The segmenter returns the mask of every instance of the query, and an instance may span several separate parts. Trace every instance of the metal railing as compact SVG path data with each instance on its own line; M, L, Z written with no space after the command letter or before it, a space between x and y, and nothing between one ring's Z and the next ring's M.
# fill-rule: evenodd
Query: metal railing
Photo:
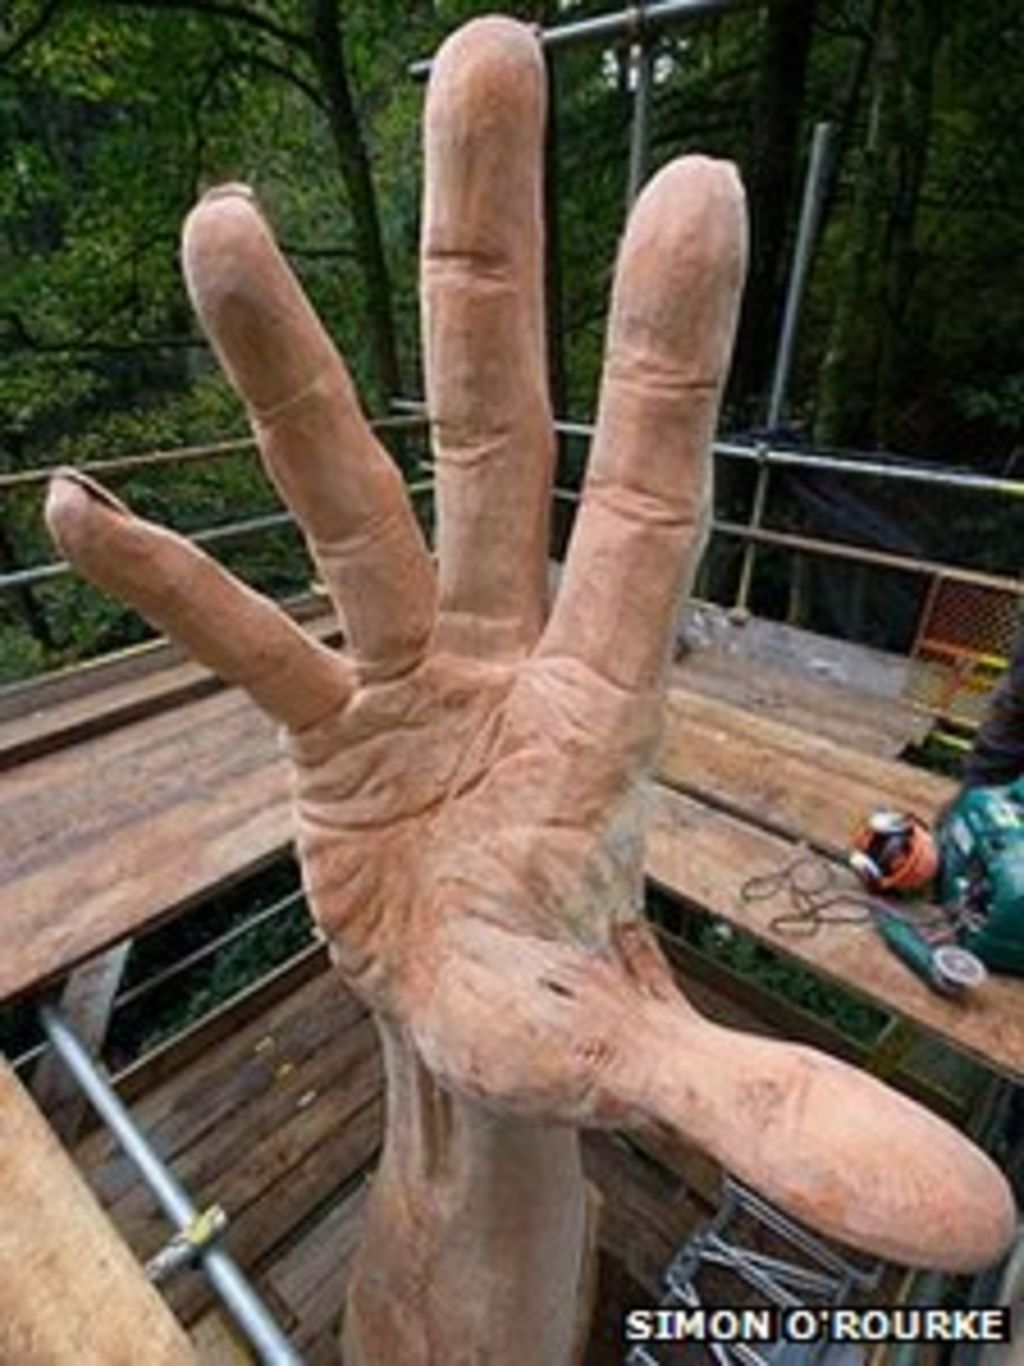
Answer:
M156 467L209 461L227 456L255 453L256 443L253 437L242 437L200 446L161 450L91 462L73 467L77 472L108 477L130 476ZM295 525L294 514L284 509L185 533L185 539L199 546L208 546L233 540L245 539L255 534ZM67 561L53 561L0 574L0 592L33 587L70 574L73 569ZM0 474L0 496L43 486L65 466L54 466ZM370 424L375 431L419 429L426 425L423 416L395 414L375 419ZM407 488L411 497L420 497L432 489L432 480L413 481Z
M1024 584L1019 577L989 573L958 564L881 551L874 547L807 536L763 526L769 476L773 470L820 471L1024 501L1024 481L953 468L942 468L903 458L786 449L763 442L720 439L712 447L718 459L756 464L759 474L747 522L715 519L712 530L718 535L744 541L752 547L768 546L885 569L976 584L1024 596ZM166 450L96 462L79 467L84 471L125 477L159 465L207 460L251 451L255 445L250 437L203 446ZM193 531L187 538L199 546L210 546L294 525L294 514L283 510ZM0 592L43 584L72 572L68 563L60 560L0 574ZM430 425L422 400L395 399L398 415L374 420L376 430L424 428ZM0 476L0 495L44 483L55 470L45 469ZM592 423L560 419L554 423L558 435L589 440L595 429ZM417 499L433 492L433 478L426 478L409 483L409 494ZM743 573L735 605L745 606L750 590L750 574ZM568 503L580 497L575 490L558 486L553 496Z
M119 991L111 1005L110 1020L112 1028L129 1007L139 1008L170 983L177 982L203 968L211 968L224 951L257 931L273 927L305 902L304 893L299 889L278 898L270 905L252 912L196 949L189 951L136 983ZM302 960L323 939L306 910L308 932L297 949L269 967L265 964L237 984L243 993L269 972L278 972ZM42 1058L50 1045L44 1041L25 1048L12 1059L13 1068L24 1076ZM159 1042L161 1048L190 1029L195 1022L191 1021ZM184 914L182 923L193 917L203 918L208 912L208 906L204 905ZM137 1060L144 1058L151 1050L147 1046L139 1051ZM135 947L145 944L147 936L143 935L133 942Z
M302 1366L302 1358L293 1347L233 1257L210 1238L196 1236L203 1216L182 1184L158 1154L115 1091L102 1067L93 1059L61 1014L51 1006L43 1006L39 1015L48 1041L149 1189L183 1245L194 1246L195 1262L264 1366ZM214 1211L220 1216L216 1228L227 1222L219 1207Z

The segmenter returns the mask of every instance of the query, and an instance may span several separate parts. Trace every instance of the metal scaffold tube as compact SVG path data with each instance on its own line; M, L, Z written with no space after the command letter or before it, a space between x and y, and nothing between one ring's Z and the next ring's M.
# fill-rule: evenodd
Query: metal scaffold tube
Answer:
M951 467L930 465L903 457L872 453L834 453L769 447L762 442L716 439L713 445L714 455L757 462L764 461L772 466L827 470L855 476L914 482L940 487L956 488L1009 497L1024 498L1024 480L987 475ZM582 439L591 439L596 431L595 423L556 419L553 426L559 434ZM421 415L425 421L430 422L423 399L394 398L391 405L396 409Z
M55 1007L45 1005L40 1012L42 1026L50 1043L135 1167L178 1233L183 1233L195 1226L200 1212L182 1186L155 1152L99 1066ZM233 1259L216 1245L197 1250L198 1260L212 1287L265 1366L302 1366L302 1358L289 1343Z
M815 126L809 159L799 223L776 356L766 420L769 436L777 432L782 416L795 348L798 324L820 220L831 156L833 126L827 122L820 122ZM767 460L767 445L759 450L760 460L749 525L752 531L761 528L767 501L771 463ZM745 547L735 602L736 608L748 608L757 544L751 539Z
M765 0L664 0L655 4L635 4L619 11L570 22L541 31L539 36L544 47L551 51L592 42L611 41L622 38L638 38L642 34L651 34L681 23L757 7ZM409 74L418 77L429 75L432 59L420 59L409 66Z
M767 426L770 433L777 431L783 412L789 377L791 372L800 313L821 217L832 158L834 125L824 120L815 125L809 160L797 237L777 351L767 415Z
M627 209L631 208L640 193L648 172L650 145L650 118L654 76L655 51L652 42L643 39L637 43L631 56L634 74L633 109L631 128L627 188Z

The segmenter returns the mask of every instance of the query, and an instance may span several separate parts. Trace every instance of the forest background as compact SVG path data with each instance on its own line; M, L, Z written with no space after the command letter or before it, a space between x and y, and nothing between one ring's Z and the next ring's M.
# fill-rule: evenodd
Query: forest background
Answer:
M253 184L319 311L343 350L372 414L421 391L416 279L423 87L407 71L463 20L494 7L454 0L7 0L0 12L0 479L32 468L237 438L245 423L190 315L177 261L180 222L203 189L225 178ZM654 71L651 167L692 149L735 159L746 183L752 218L752 267L722 430L761 431L812 129L821 118L835 123L836 145L781 439L861 451L881 449L932 462L1024 478L1024 187L1020 167L1024 11L1017 0L795 0L674 28L659 37ZM633 68L628 44L565 50L552 65L549 199L551 366L555 411L584 420L594 412L612 262L624 218ZM778 527L1016 574L1020 564L1018 508L939 490L908 498L905 486L821 476L774 479L766 520ZM905 648L920 608L921 584L769 553L761 555L753 609L894 648ZM66 576L0 592L0 683L131 643L146 634L139 620ZM250 453L234 451L215 460L145 470L117 483L138 510L189 533L264 514L278 506ZM311 575L296 534L287 527L217 545L219 557L277 596L302 590ZM0 576L54 559L41 528L39 485L0 488ZM547 26L620 8L616 2L509 3L504 11ZM716 543L702 586L728 602L743 547ZM749 508L752 470L720 470L719 511L744 519ZM562 480L578 480L583 449L564 443ZM412 473L420 446L407 438L399 451Z

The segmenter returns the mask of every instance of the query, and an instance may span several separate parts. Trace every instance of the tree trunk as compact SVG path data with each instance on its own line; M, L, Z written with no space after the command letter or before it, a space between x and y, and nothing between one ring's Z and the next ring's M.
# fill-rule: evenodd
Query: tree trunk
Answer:
M402 392L401 374L394 323L391 282L382 238L377 201L367 151L344 60L342 34L338 0L309 0L311 52L326 102L329 125L349 199L357 248L366 286L369 328L379 399L385 401Z
M940 0L918 1L908 13L901 37L900 61L902 77L899 102L894 114L892 165L893 194L886 254L885 285L875 402L875 438L881 445L891 445L896 435L895 420L906 377L909 357L908 314L919 263L915 240L919 201L926 172L931 140L935 65L942 36L944 7Z
M931 83L941 30L940 6L932 0L890 0L882 6L873 63L868 127L859 165L856 191L850 213L829 342L821 374L815 436L828 445L876 442L887 437L901 384L905 326L915 272L914 235L917 207L926 164L931 122Z
M497 1365L562 1366L582 1356L596 1278L595 1207L589 1202L582 1170L578 1132L574 1128L502 1116L441 1089L396 1026L379 1020L387 1072L388 1114L383 1153L370 1195L363 1233L349 1288L343 1333L343 1355L347 1366L372 1366L397 1361L404 1366L434 1366L437 1362L493 1363Z
M808 62L812 42L816 0L802 0L771 9L767 14L755 102L751 153L746 175L751 221L751 248L748 277L733 375L734 392L739 400L763 406L779 326L786 277L788 228L797 203L794 193L801 117Z

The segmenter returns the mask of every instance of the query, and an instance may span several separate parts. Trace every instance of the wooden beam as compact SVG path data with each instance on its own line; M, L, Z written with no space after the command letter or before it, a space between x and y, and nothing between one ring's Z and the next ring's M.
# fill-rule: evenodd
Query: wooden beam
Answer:
M146 647L140 657L121 661L81 667L90 671L88 686L71 687L73 679L66 679L67 697L54 684L22 685L18 707L0 691L0 772L52 752L88 740L223 690L226 685L208 670L195 663L176 659L176 647L160 642ZM335 644L341 639L335 614L323 610L322 599L312 599L309 607L292 614L307 623L307 629L324 643ZM319 612L310 616L313 604L319 603Z
M287 774L272 723L235 690L227 690L11 770L0 786L0 820L5 832L5 876L0 888L0 920L7 947L0 963L0 1001L69 970L88 957L224 889L287 850L292 837Z
M931 990L886 948L874 927L866 923L823 926L815 934L791 935L773 924L777 916L793 909L785 886L769 899L745 900L742 892L749 878L778 873L796 854L796 846L751 824L666 789L654 789L647 843L647 874L654 884L676 899L726 921L839 986L914 1023L989 1067L1019 1081L1024 1075L1024 980L994 975L966 1000L944 999Z
M666 728L658 762L658 778L668 786L719 806L774 831L810 841L836 852L846 851L856 822L881 805L915 812L927 820L956 793L954 783L924 770L864 753L796 727L753 714L709 697L669 694Z
M91 1054L99 1056L105 1042L115 999L131 946L130 940L116 946L76 969L66 983L60 998L61 1013ZM89 1110L88 1101L67 1069L51 1050L44 1054L34 1071L31 1088L35 1100L60 1138L68 1145L74 1141Z
M75 1366L101 1366L130 1361L141 1366L196 1366L198 1360L189 1339L145 1276L9 1066L0 1061L0 1361L26 1366L73 1362Z

